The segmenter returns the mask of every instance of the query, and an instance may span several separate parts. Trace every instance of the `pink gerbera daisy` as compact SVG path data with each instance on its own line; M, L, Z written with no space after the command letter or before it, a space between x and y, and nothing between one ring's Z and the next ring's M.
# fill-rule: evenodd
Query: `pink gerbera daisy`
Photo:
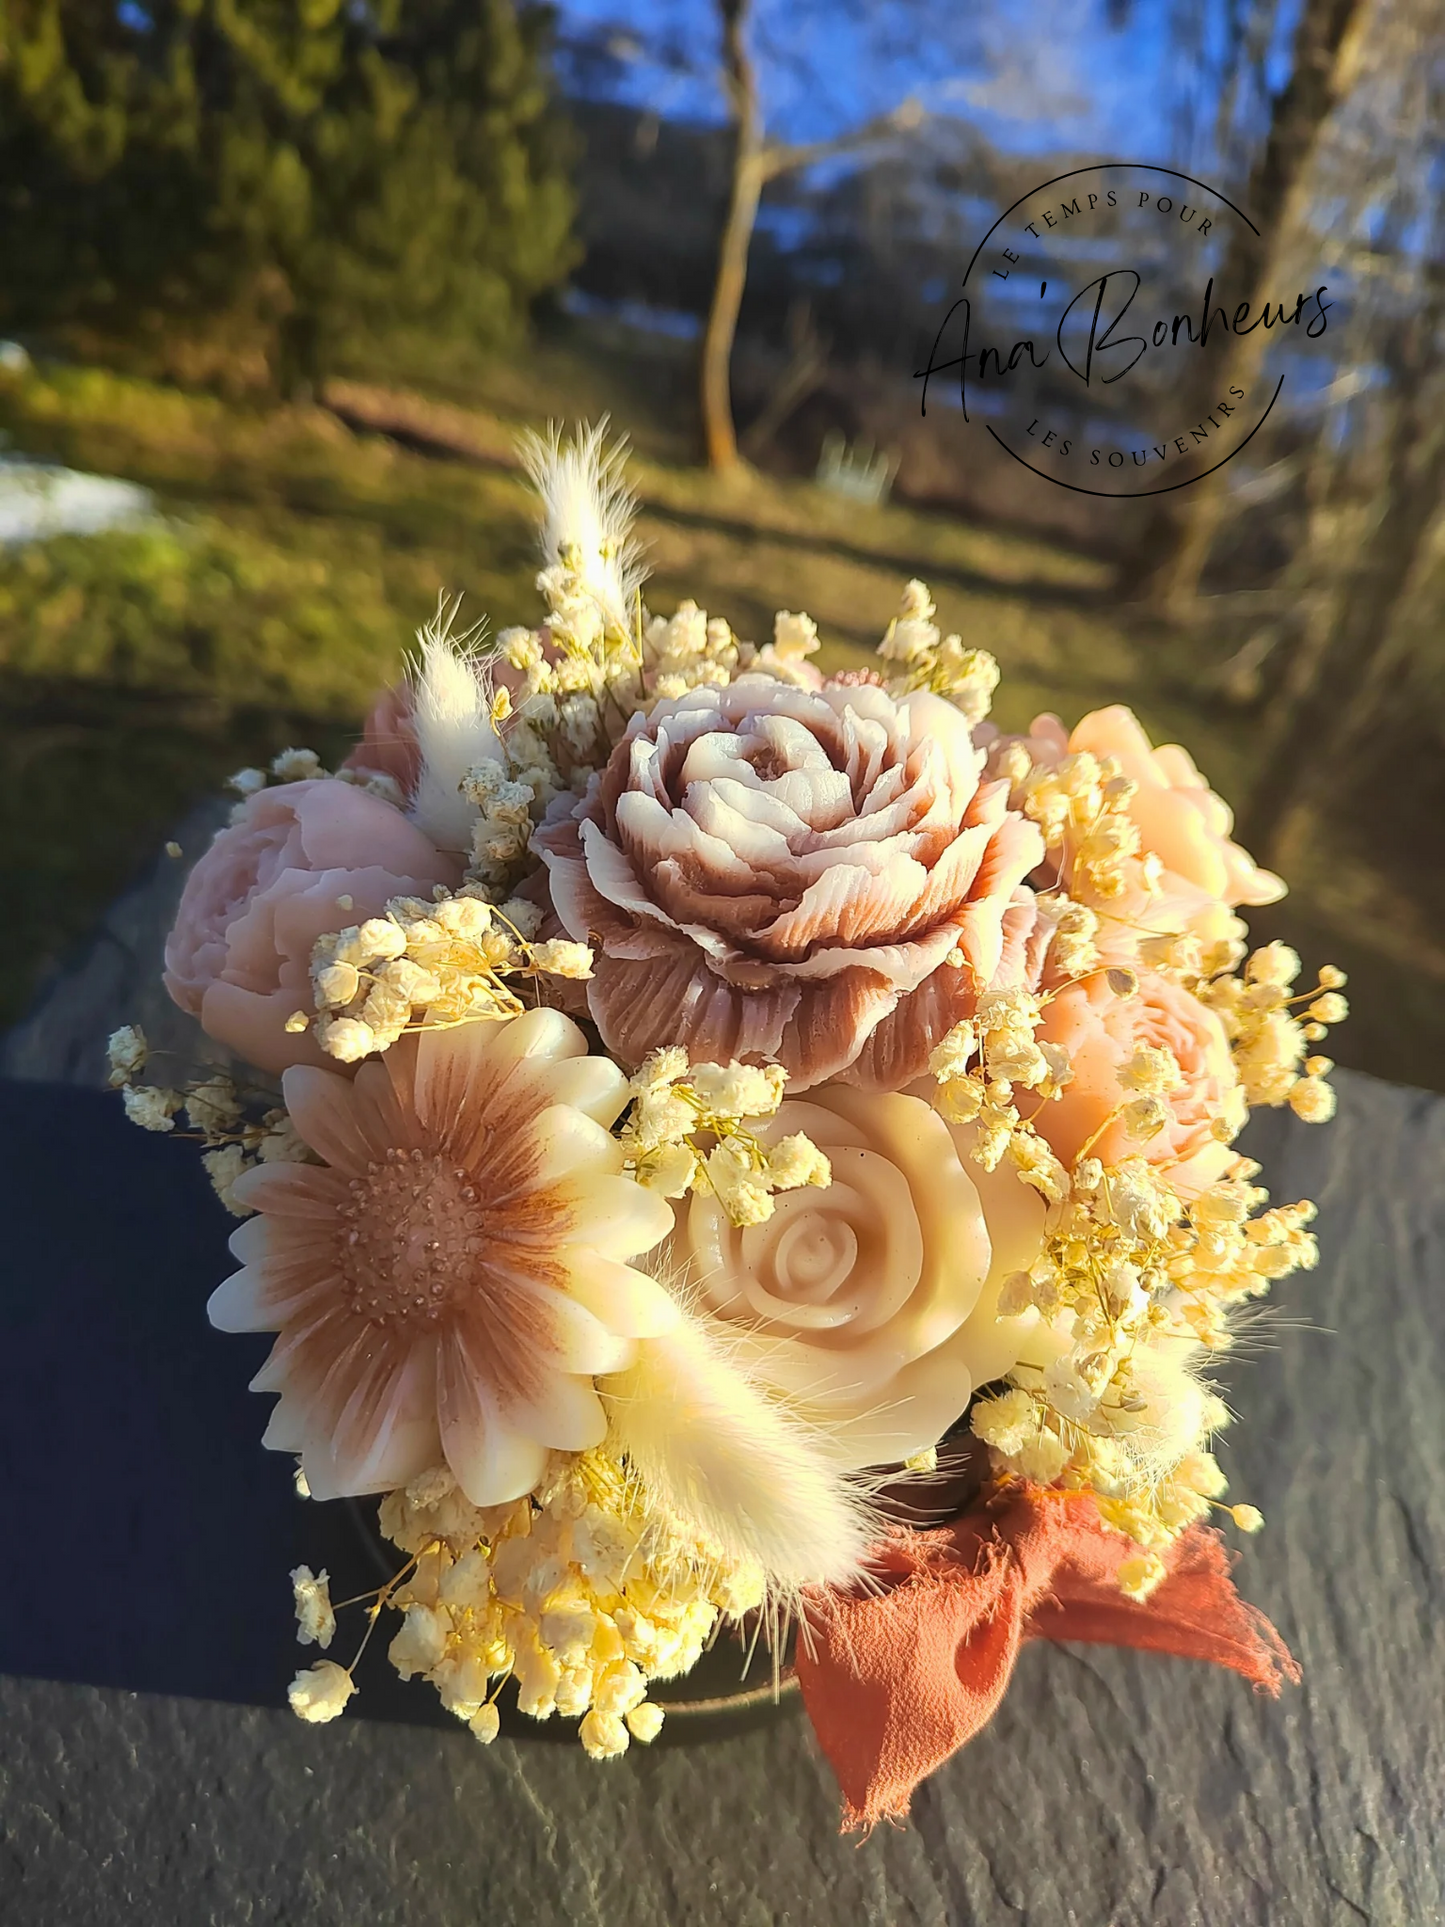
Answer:
M626 1101L626 1081L610 1059L588 1055L582 1032L561 1013L541 1008L514 1019L408 1036L351 1078L307 1066L285 1072L284 1095L296 1131L323 1163L263 1165L237 1181L235 1197L259 1213L232 1236L232 1250L245 1267L220 1286L208 1304L212 1323L224 1330L277 1331L278 1341L252 1389L281 1393L263 1443L298 1455L316 1498L394 1489L444 1460L473 1504L507 1503L534 1488L550 1449L583 1450L603 1441L607 1421L592 1378L630 1364L637 1339L661 1334L679 1315L663 1287L625 1262L650 1249L672 1228L669 1206L622 1174L624 1156L609 1129Z

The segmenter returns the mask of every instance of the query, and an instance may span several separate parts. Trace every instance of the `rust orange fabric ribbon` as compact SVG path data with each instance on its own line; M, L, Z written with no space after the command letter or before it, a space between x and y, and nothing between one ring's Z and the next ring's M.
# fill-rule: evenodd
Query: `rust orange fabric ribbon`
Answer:
M942 1529L900 1533L883 1546L876 1562L878 1591L867 1596L833 1595L810 1617L811 1641L799 1638L796 1665L807 1711L846 1798L845 1829L905 1816L915 1787L985 1725L1001 1702L1022 1643L1035 1638L1131 1646L1225 1665L1274 1695L1299 1669L1270 1621L1238 1597L1229 1574L1229 1555L1217 1532L1195 1526L1165 1556L1169 1574L1143 1603L1121 1593L1116 1574L1130 1544L1102 1522L1091 1498L1025 1486L1010 1487Z

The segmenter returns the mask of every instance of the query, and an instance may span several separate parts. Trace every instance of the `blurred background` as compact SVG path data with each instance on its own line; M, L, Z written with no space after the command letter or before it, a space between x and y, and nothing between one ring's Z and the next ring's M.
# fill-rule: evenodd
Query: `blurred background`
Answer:
M689 596L762 641L779 606L812 613L833 667L867 656L912 574L930 582L942 624L1001 660L1000 722L1127 701L1158 740L1180 740L1237 808L1243 838L1293 886L1253 927L1350 971L1355 1014L1331 1048L1376 1073L1445 1089L1445 151L1445 0L866 0L573 0L545 11L506 0L8 0L0 14L0 872L15 950L0 984L0 1025L12 1022L201 795L293 742L337 754L444 588L497 628L536 617L534 523L513 449L519 427L609 414L632 439L655 611ZM1327 283L1334 305L1324 337L1227 347L1289 374L1266 428L1209 482L1145 502L1100 501L1046 485L1000 454L935 381L923 416L916 379L977 242L1001 210L1041 180L1094 160L1139 160L1196 174L1246 208L1261 240L1227 264L1236 285L1277 296Z

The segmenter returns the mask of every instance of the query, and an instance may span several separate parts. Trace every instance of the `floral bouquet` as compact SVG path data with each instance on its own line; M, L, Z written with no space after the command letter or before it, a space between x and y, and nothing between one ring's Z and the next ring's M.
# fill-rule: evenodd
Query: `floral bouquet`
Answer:
M937 627L926 587L910 582L871 667L821 675L813 621L785 611L762 647L685 601L670 618L648 614L618 458L597 432L527 447L543 513L542 625L459 637L446 604L340 771L297 749L232 780L242 800L190 875L166 954L166 986L211 1040L209 1068L177 1086L145 1081L147 1042L133 1027L111 1039L112 1074L138 1124L199 1135L242 1267L209 1300L216 1327L278 1335L253 1389L278 1395L262 1443L298 1458L297 1489L317 1500L380 1494L379 1529L397 1548L395 1575L360 1603L367 1633L395 1608L390 1658L488 1743L509 1681L522 1714L575 1717L588 1754L613 1757L663 1726L653 1684L686 1673L724 1628L786 1651L855 1825L906 1812L912 1787L991 1716L1026 1638L1108 1641L1213 1659L1272 1689L1295 1668L1271 1626L1235 1596L1213 1512L1252 1532L1259 1512L1231 1504L1208 1442L1229 1416L1208 1375L1239 1306L1315 1256L1307 1202L1266 1211L1255 1165L1230 1148L1252 1104L1330 1116L1329 1060L1308 1053L1344 1011L1338 971L1297 992L1298 957L1278 942L1247 955L1237 910L1283 893L1230 837L1231 815L1178 746L1155 749L1124 707L1007 736L986 721L998 665ZM326 1657L297 1675L289 1699L304 1720L333 1720L355 1692L353 1668ZM326 1573L292 1573L301 1644L329 1650L337 1630Z

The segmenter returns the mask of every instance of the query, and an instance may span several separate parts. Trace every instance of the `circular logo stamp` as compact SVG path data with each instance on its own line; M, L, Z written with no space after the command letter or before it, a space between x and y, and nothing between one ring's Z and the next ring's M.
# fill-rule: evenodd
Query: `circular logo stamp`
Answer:
M917 371L926 415L931 383L955 381L964 420L1045 481L1080 493L1128 499L1187 487L1234 458L1258 431L1280 397L1285 375L1263 375L1264 356L1241 346L1323 335L1330 307L1325 286L1261 299L1250 281L1262 238L1246 212L1213 187L1179 171L1129 161L1079 168L1038 185L1001 215L976 247L956 297L938 330L926 368Z

